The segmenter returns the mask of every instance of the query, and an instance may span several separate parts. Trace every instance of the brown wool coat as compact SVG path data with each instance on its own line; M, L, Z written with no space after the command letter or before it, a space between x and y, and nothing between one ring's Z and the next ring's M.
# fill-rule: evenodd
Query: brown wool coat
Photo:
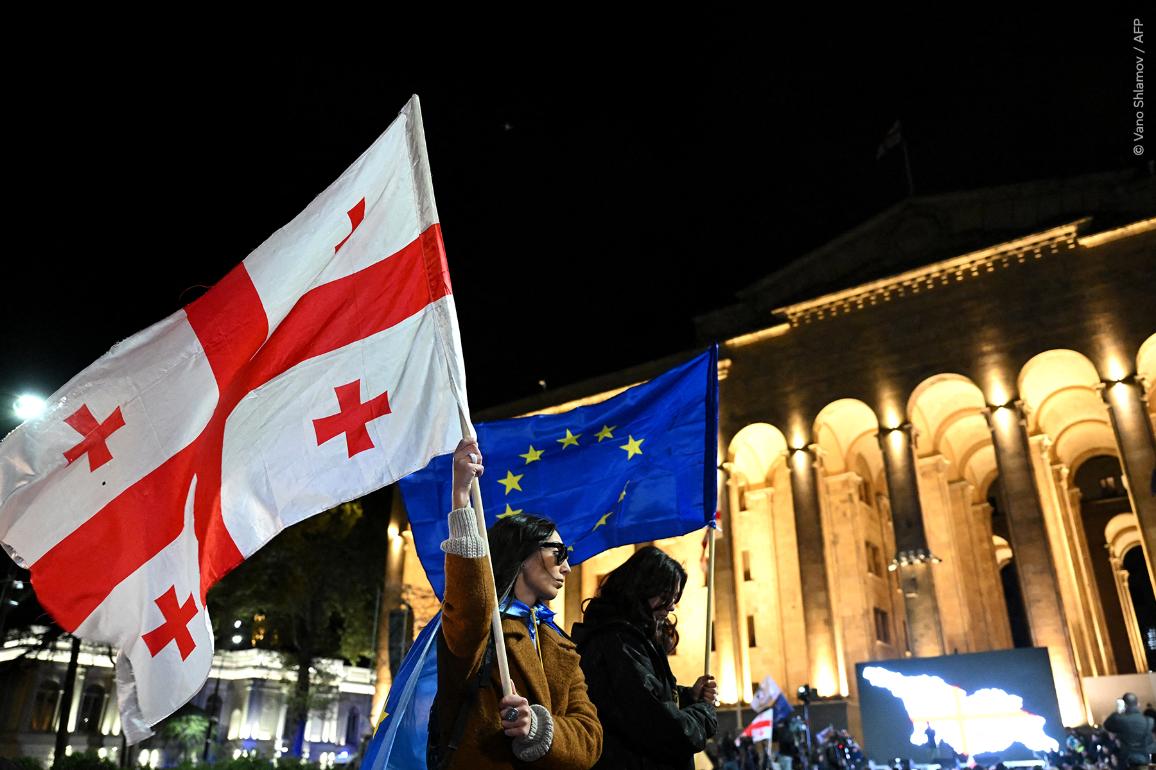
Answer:
M512 752L512 740L503 733L498 705L502 693L497 663L493 663L490 686L481 688L450 766L454 770L488 770L492 768L539 768L543 770L589 770L601 756L603 736L596 709L588 698L585 680L574 644L543 625L540 630L541 661L522 619L505 618L502 624L515 691L533 704L542 704L553 717L554 731L550 752L533 763L519 762ZM443 610L442 630L450 656L438 656L439 720L444 746L470 682L477 676L488 640L495 600L493 581L485 559L469 559L447 553L445 562L446 588Z

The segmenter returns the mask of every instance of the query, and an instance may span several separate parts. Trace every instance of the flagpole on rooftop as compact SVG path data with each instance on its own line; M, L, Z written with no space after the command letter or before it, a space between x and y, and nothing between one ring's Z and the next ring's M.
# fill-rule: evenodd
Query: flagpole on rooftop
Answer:
M485 559L494 589L494 610L491 618L492 630L495 646L495 655L503 690L503 696L514 694L509 672L509 667L501 620L501 612L498 601L496 582L494 575L482 498L477 477L471 480L471 498L480 534L485 543ZM464 438L476 440L476 436L463 408L459 405L459 413Z

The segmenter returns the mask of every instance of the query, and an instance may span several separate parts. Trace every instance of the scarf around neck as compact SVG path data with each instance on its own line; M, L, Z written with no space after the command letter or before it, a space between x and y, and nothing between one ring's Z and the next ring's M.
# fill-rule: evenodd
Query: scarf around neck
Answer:
M540 652L537 629L538 625L543 624L552 628L560 635L564 634L554 621L555 612L541 602L537 603L532 607L513 597L509 597L502 605L501 609L504 616L522 619L526 626L530 637L536 649Z

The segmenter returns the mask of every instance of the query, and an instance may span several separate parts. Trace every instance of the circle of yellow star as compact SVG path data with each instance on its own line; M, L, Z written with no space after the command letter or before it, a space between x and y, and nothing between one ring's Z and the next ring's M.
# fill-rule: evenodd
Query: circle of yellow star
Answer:
M628 453L627 459L630 460L636 455L642 454L641 445L646 439L641 439L635 440L631 434L628 438L628 443L619 447Z
M602 516L594 526L592 531L602 526L606 525L608 518L614 513L611 511Z
M506 479L499 479L497 482L505 487L505 494L508 495L512 490L523 491L519 483L524 474L515 475L510 471L508 469Z
M582 434L573 435L568 427L566 430L566 436L556 441L562 444L563 449L571 445L578 446L579 444L578 439Z
M617 429L617 426L609 426L603 425L602 428L596 435L600 444L603 439L609 438L613 438L613 434L612 431Z
M527 453L518 456L524 459L526 465L540 460L544 450L537 450L531 445L530 445Z

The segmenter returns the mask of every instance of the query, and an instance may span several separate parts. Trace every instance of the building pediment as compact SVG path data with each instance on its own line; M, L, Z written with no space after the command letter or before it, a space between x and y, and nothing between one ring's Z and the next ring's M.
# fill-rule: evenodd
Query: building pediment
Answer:
M1156 179L1126 171L1033 182L906 199L738 292L738 302L695 319L700 339L722 339L773 323L775 310L867 284L1035 234L1068 223L1085 220L1081 235L1156 215Z

